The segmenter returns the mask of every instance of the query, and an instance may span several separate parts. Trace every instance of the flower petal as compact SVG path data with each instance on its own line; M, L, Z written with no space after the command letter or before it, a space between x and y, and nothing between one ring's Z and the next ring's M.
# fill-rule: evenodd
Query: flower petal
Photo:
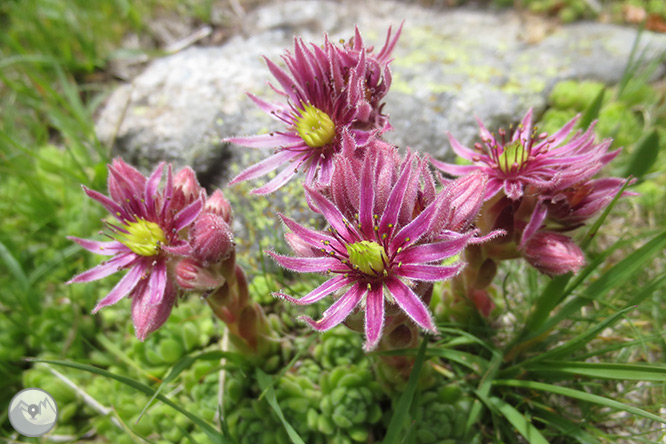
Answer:
M240 173L229 182L229 185L248 180L251 180L264 175L278 168L290 160L301 155L301 153L288 150L283 150L251 166Z
M376 346L380 339L384 324L384 306L383 285L379 284L374 286L368 292L366 298L365 328L366 342L363 348L367 351L372 351Z
M361 225L361 231L367 234L372 233L373 227L373 218L372 211L374 207L375 194L374 187L372 183L372 179L374 175L372 169L372 156L366 154L364 161L361 177L359 203L359 221Z
M389 225L396 225L399 215L407 190L407 186L413 170L412 165L412 157L408 157L403 163L401 173L390 194L379 224L379 233L382 234L387 232L390 230Z
M203 198L199 198L193 202L176 214L172 223L173 229L177 232L188 226L194 222L194 221L200 213L204 206Z
M453 266L444 266L415 264L403 264L400 266L392 269L392 272L402 277L415 280L431 282L441 281L455 276L461 270L461 264Z
M164 296L167 280L167 275L166 260L158 260L151 271L148 283L148 304L153 305L159 304Z
M281 187L286 183L297 173L297 169L286 166L282 171L266 184L263 186L252 190L249 194L256 194L260 195L272 193Z
M332 257L325 256L323 257L293 257L280 255L268 250L267 253L273 257L276 262L285 268L293 271L302 272L326 272L329 270L343 271L340 269L342 265L339 260Z
M145 206L148 212L148 216L152 219L156 218L157 210L155 206L158 186L162 176L164 164L164 162L160 162L160 163L155 169L146 183L144 192Z
M465 159L472 161L478 154L468 148L463 146L451 133L448 133L448 137L452 148L455 153L459 156Z
M278 293L274 293L274 295L285 299L290 302L299 305L306 305L311 304L320 300L332 293L355 281L353 278L345 277L342 274L337 276L328 280L318 287L306 295L299 299L280 292Z
M325 233L309 229L299 224L293 220L282 214L278 214L283 222L292 232L294 234L310 245L316 248L322 248L325 242L330 242L337 243L337 240L333 237Z
M446 173L455 176L460 176L479 170L479 166L475 165L458 165L446 163L433 158L432 157L430 161L433 166Z
M318 331L326 331L336 326L342 322L360 302L366 291L365 287L361 284L355 284L343 295L325 311L322 317L319 321L315 321L306 315L299 318L303 320L314 329Z
M386 286L401 309L417 324L423 328L435 332L436 330L431 315L423 302L411 289L398 279L394 278L390 278L385 281Z
M334 230L343 236L348 237L346 233L350 233L357 239L346 239L352 242L356 241L359 237L355 230L353 228L353 224L347 223L346 225L346 219L337 207L319 192L314 190L306 185L304 185L307 197L311 199Z
M90 252L100 255L114 255L123 252L129 252L130 250L123 243L116 241L107 242L84 239L72 236L67 236L67 239L74 241Z
M413 246L406 249L397 254L393 260L407 264L438 262L455 255L461 252L469 242L470 237L475 233L469 230L466 234L453 233L456 237L452 237L448 240Z
M541 226L544 221L546 217L548 212L547 207L543 201L539 201L536 206L527 225L524 230L522 234L519 246L523 248L526 242L529 241Z
M108 197L94 190L89 189L83 185L82 187L85 193L91 198L97 201L101 204L118 220L122 222L133 219L122 207Z
M132 317L136 336L140 341L144 341L149 334L156 330L164 324L168 318L176 301L177 291L168 281L160 302L156 305L148 304L149 295L145 292L137 293L138 288L133 292L132 299ZM144 288L148 285L144 283Z
M104 298L100 300L92 312L94 314L102 308L114 304L124 297L141 281L142 277L148 268L145 263L142 261L134 265L130 270Z
M107 261L103 262L95 267L80 274L74 277L67 282L67 284L94 281L108 276L115 273L131 264L138 257L133 253L128 251L128 252L119 254Z

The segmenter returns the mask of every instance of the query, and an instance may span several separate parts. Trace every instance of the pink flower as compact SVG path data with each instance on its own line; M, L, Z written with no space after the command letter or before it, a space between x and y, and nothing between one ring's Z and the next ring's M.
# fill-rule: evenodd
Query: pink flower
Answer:
M381 149L368 149L359 171L353 168L354 160L343 157L337 160L336 175L345 189L339 189L334 181L326 197L322 192L306 186L306 195L313 207L324 216L330 226L328 231L314 231L300 225L285 216L280 216L290 230L289 241L299 257L291 257L268 252L280 265L292 271L326 273L333 276L316 289L299 299L281 293L277 294L296 305L311 304L337 292L342 293L324 313L322 319L315 321L308 317L303 318L314 330L325 331L341 323L355 310L365 310L366 350L372 350L381 338L385 314L400 309L424 330L436 331L426 303L413 291L416 283L441 281L455 276L461 270L462 264L441 265L442 261L460 253L465 246L472 242L475 231L469 230L463 233L447 229L451 220L472 220L474 215L468 214L452 217L450 213L457 210L449 206L462 190L455 181L439 193L435 192L433 180L426 163L410 152L402 163L398 163L395 151L382 145ZM466 183L478 203L457 211L477 211L483 196L486 180L480 175L476 175L476 180Z
M287 67L288 73L266 58L269 69L281 87L273 89L286 98L286 103L269 103L250 94L248 95L261 109L286 125L286 129L259 136L229 138L225 141L256 148L269 148L276 151L273 155L243 171L232 180L231 184L257 178L282 167L281 171L265 185L252 191L257 194L271 193L285 184L299 171L306 172L305 182L309 185L319 182L327 185L332 178L333 156L340 151L343 133L349 132L358 144L363 145L376 133L389 129L388 120L381 112L381 102L390 85L389 58L400 33L400 28L393 38L389 29L385 45L377 55L373 54L372 49L364 47L361 33L357 29L352 43L342 46L335 45L326 37L323 46L307 44L297 37L293 54L288 52L282 57Z
M83 186L84 191L88 196L102 204L116 220L105 223L111 232L112 241L105 242L69 237L87 250L97 254L111 256L109 260L72 278L68 283L89 282L103 278L122 270L129 270L113 289L94 307L93 314L105 306L114 304L126 296L133 299L133 316L137 337L142 340L165 321L176 298L177 290L169 268L173 257L190 253L190 246L181 236L197 217L203 207L203 190L194 188L189 179L183 182L183 190L187 182L191 192L181 194L183 198L174 199L181 188L176 190L170 164L167 169L166 184L162 189L158 189L164 167L162 162L148 178L120 159L114 159L109 168L108 188L111 198ZM178 177L190 176L189 172L180 171ZM193 199L185 196L199 195Z
M472 162L472 165L456 165L433 160L432 164L446 173L458 176L474 171L480 171L488 176L489 180L486 198L490 198L501 190L512 200L520 199L529 185L536 192L566 188L594 176L599 171L618 154L619 150L609 153L610 138L597 145L592 126L584 133L576 133L566 142L579 116L575 117L561 129L551 136L545 133L537 134L537 130L532 123L532 110L530 109L523 119L521 124L510 133L500 129L497 136L487 130L479 120L482 143L476 143L474 150L464 147L449 133L449 138L454 152L459 156Z

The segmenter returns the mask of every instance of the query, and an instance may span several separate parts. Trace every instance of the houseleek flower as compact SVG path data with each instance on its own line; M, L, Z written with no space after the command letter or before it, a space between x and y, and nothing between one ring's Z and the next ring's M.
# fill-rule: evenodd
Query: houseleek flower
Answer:
M437 194L426 163L410 152L401 164L394 150L381 147L367 152L360 168L355 170L352 164L355 160L341 157L335 175L343 175L339 182L345 184L345 190L327 189L328 197L320 190L305 186L306 195L312 207L322 214L330 226L327 231L315 231L302 226L285 216L280 216L291 232L288 238L298 257L291 257L268 252L280 265L292 271L328 273L333 277L300 299L281 293L276 294L295 304L311 304L331 294L342 293L316 322L308 317L302 317L314 330L325 331L341 323L354 311L365 311L366 350L373 350L380 339L385 318L403 312L417 325L428 331L436 331L426 302L414 290L416 283L441 281L455 276L463 266L460 262L441 266L442 261L457 255L473 238L474 230L462 232L452 230L453 225L474 218L471 214L479 209L486 183L482 175L474 175L472 180L465 178L452 182ZM470 193L475 204L457 208L451 204L463 193Z
M517 127L507 132L501 128L497 134L489 132L479 120L481 143L474 144L474 149L466 148L449 133L449 139L454 152L459 156L473 163L469 165L456 165L434 160L432 165L455 177L475 171L480 171L488 176L489 180L486 197L490 198L502 190L509 199L518 200L523 196L527 187L533 192L566 188L589 178L598 172L618 154L619 150L608 152L611 138L596 144L593 126L583 133L577 132L567 140L580 116L576 116L561 129L551 136L546 133L538 133L532 122L531 108Z
M285 103L270 103L251 94L247 94L261 109L284 124L284 129L257 136L227 138L226 141L249 147L275 150L274 154L238 174L229 184L258 178L282 167L276 177L263 186L252 191L256 194L268 194L280 188L300 171L304 171L306 184L312 185L316 182L328 184L332 178L333 156L341 150L342 133L349 131L360 145L364 145L374 135L389 129L388 118L381 113L381 101L388 91L391 81L389 68L390 56L400 33L400 29L392 38L390 27L385 45L376 55L371 48L365 47L358 28L350 44L336 45L326 37L323 45L307 44L300 38L295 39L294 52L282 56L286 70L266 58L268 68L279 84L274 90L285 98Z
M204 193L196 181L193 171L187 168L177 173L178 183L174 179L170 164L167 168L166 185L160 190L159 185L163 175L164 163L160 164L148 178L120 159L115 159L108 167L109 172L108 189L110 197L93 190L83 187L85 193L105 207L115 220L105 222L112 240L104 242L73 237L69 238L91 252L112 257L108 260L72 278L67 284L98 280L122 270L128 271L110 292L98 302L92 313L113 304L127 296L132 299L132 314L137 338L143 340L166 321L177 298L178 290L171 269L174 258L190 253L190 247L183 235L196 219L204 205Z

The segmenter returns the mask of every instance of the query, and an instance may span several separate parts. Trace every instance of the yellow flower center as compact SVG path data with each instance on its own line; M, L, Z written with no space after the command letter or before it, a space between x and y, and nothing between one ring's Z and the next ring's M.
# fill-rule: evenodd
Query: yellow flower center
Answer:
M326 113L311 105L304 105L304 109L300 111L300 115L296 118L296 129L300 137L305 141L307 145L314 148L324 146L331 143L335 135L335 125L331 119Z
M505 173L510 173L515 164L518 171L525 164L529 155L519 139L504 147L502 154L498 156L498 166L501 171Z
M354 268L359 270L366 274L373 275L379 275L384 271L385 266L388 262L388 258L384 249L381 245L371 241L360 241L346 246L350 262Z
M160 245L166 242L165 234L158 224L140 218L134 222L126 222L122 227L128 233L118 233L117 240L127 246L130 250L139 255L144 256L152 256L158 254L160 249Z

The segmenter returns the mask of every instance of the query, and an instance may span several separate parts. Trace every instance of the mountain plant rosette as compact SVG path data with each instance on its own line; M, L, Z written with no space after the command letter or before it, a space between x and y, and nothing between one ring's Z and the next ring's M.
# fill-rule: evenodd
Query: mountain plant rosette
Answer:
M174 176L169 165L162 188L163 163L147 178L118 158L109 165L108 197L84 187L85 194L102 204L116 220L106 223L111 242L70 238L89 251L113 258L73 278L68 283L93 281L127 269L127 273L93 312L129 296L137 338L142 339L164 324L179 296L197 292L227 329L234 356L242 355L243 371L223 363L224 371L240 370L228 379L231 409L227 423L231 436L242 442L288 441L297 433L308 442L372 442L392 436L381 408L396 391L420 390L413 409L418 442L480 442L488 418L504 417L512 425L497 427L497 437L516 428L525 438L542 435L518 409L538 417L540 403L515 403L497 387L529 387L529 368L514 359L545 336L515 346L527 336L517 336L504 357L494 323L494 284L503 260L521 258L549 277L577 273L585 264L584 252L571 233L607 207L627 183L621 178L594 178L620 151L609 151L611 139L596 143L594 126L574 133L578 116L550 135L537 132L530 109L517 127L492 133L479 121L481 142L467 149L449 133L452 150L471 164L454 166L408 150L404 155L381 138L391 127L381 104L391 84L390 57L403 27L393 37L390 29L379 53L364 44L359 29L348 43L333 44L326 36L322 46L295 39L294 50L282 56L286 69L267 59L268 68L280 87L273 87L286 103L272 103L248 94L259 107L286 125L283 130L252 137L231 137L224 140L255 148L271 148L274 154L241 172L231 184L255 179L282 168L278 174L253 194L270 194L302 172L305 203L328 224L325 229L307 227L280 213L293 256L267 251L277 264L292 272L322 274L328 278L298 298L281 291L273 294L285 301L315 311L318 303L330 302L319 319L301 314L300 319L317 332L330 331L309 349L304 336L278 351L278 331L286 336L298 329L288 309L268 321L258 300L270 305L256 289L273 290L277 275L252 276L252 287L237 260L233 235L231 206L219 190L208 196L187 166ZM466 306L457 314L475 321L435 325L430 309L435 282L441 290L432 306ZM428 343L431 362L399 350L416 347L420 329L437 335L442 338ZM298 357L267 386L259 369L255 380L246 373L249 364L269 372L292 359L296 351ZM146 356L179 359L165 339L156 353L146 345ZM365 333L364 351L378 351L380 360L366 359L354 332ZM541 328L535 307L527 307L528 327ZM426 361L428 377L406 379ZM274 427L285 424L286 433L267 433L266 420ZM433 167L457 178L434 178ZM401 402L394 403L397 416L407 413ZM521 380L505 379L518 367ZM330 330L342 324L348 328L345 334ZM492 415L481 416L482 408L490 409Z
M305 185L306 197L316 211L320 212L329 224L328 231L313 231L282 215L282 219L290 231L286 239L298 256L291 257L268 252L280 265L293 271L329 273L334 276L299 300L283 293L277 295L295 304L311 304L339 291L343 292L324 313L320 320L315 321L308 317L303 318L314 330L325 331L341 323L353 312L365 311L366 350L373 350L380 340L385 321L389 325L401 312L423 329L436 332L428 307L429 296L416 294L414 288L418 282L430 283L451 278L460 271L462 264L440 265L442 261L457 255L470 243L476 242L475 233L468 225L475 217L482 202L486 181L482 175L476 174L449 183L438 193L425 161L410 152L402 162L394 147L374 141L368 147L363 161L341 157L335 163L336 179L330 188L317 190ZM354 144L348 137L345 144Z
M162 191L158 189L164 166L162 162L148 178L121 160L116 158L109 167L108 189L110 197L84 187L84 192L90 197L103 205L117 222L104 222L111 234L112 241L105 242L69 237L86 249L94 253L113 257L94 268L76 276L67 283L87 282L101 279L124 269L129 270L108 295L98 302L93 313L128 296L132 299L132 315L137 337L142 340L166 321L176 301L179 291L174 282L173 269L173 259L187 252L190 246L181 236L193 223L203 208L204 203L200 188L191 169L184 169L176 176L180 179L176 184L170 166L168 167L166 184Z
M349 132L361 147L370 140L390 128L387 117L381 113L383 106L381 101L388 91L391 81L389 66L391 53L397 42L401 28L392 36L389 28L384 46L376 55L371 47L365 46L358 27L352 40L346 44L336 45L326 37L323 45L307 44L300 38L295 39L293 54L288 52L282 57L289 73L267 58L265 62L282 89L272 88L286 99L286 103L269 103L251 94L247 94L261 109L287 126L284 131L272 131L268 134L248 137L233 137L224 140L253 148L276 149L273 155L241 172L229 184L258 178L283 166L279 173L265 185L252 191L257 194L267 194L275 191L291 179L300 171L304 171L306 185L312 185L317 181L328 185L333 175L333 159L341 151L343 135Z

